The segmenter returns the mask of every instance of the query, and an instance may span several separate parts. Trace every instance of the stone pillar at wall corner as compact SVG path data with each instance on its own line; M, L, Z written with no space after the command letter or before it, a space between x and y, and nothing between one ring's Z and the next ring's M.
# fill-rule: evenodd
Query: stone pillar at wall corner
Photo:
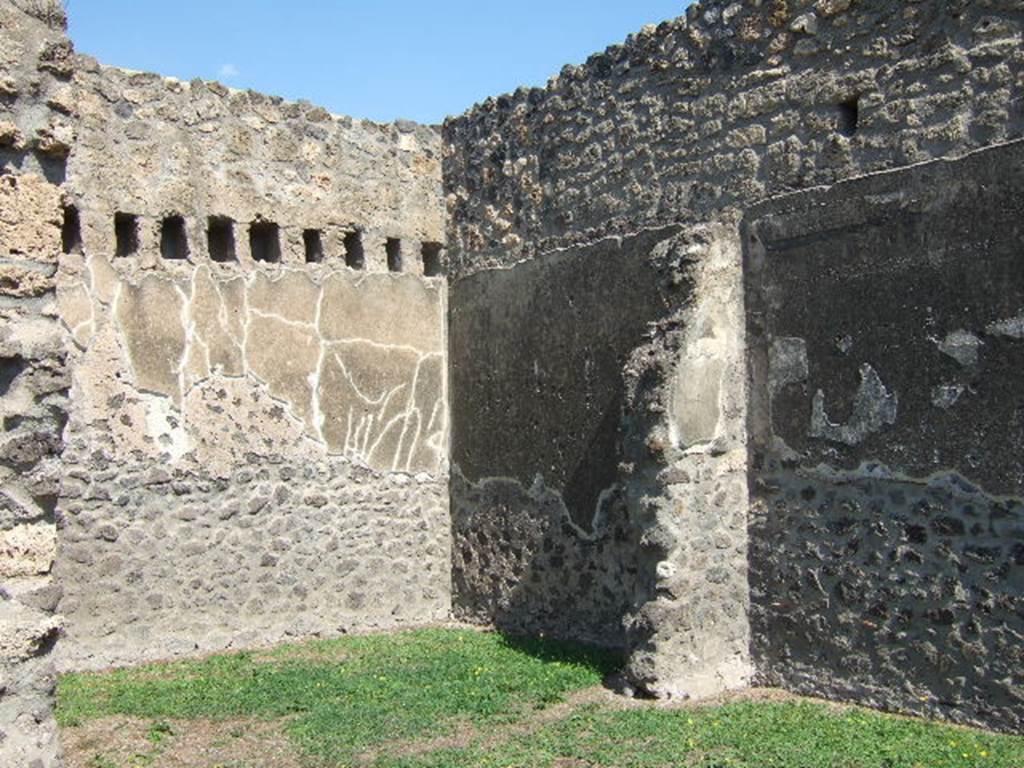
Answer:
M692 287L693 300L680 310L667 330L633 356L639 370L654 365L657 383L644 394L639 386L628 406L636 423L645 423L642 441L631 448L636 467L628 492L635 521L642 528L640 561L647 571L635 611L626 619L631 645L625 676L639 689L658 698L700 699L749 685L754 674L750 656L749 587L747 580L747 468L745 325L742 283L742 252L734 219L685 229L674 244Z
M26 54L0 62L0 70L9 90L0 114L14 141L5 150L0 176L0 376L0 415L4 416L0 439L0 767L57 768L63 764L54 710L57 677L52 651L62 631L62 619L54 613L60 593L50 574L57 554L55 506L58 499L68 387L66 338L56 308L56 280L62 244L62 185L67 149L75 134L60 106L66 104L71 46L64 34L66 18L57 0L10 0L0 3L0 46Z
M62 620L54 614L60 591L50 576L57 552L54 504L59 494L60 464L68 390L65 337L55 313L55 280L60 242L60 189L33 172L8 175L3 186L3 206L10 216L0 229L0 240L8 253L0 272L4 278L0 287L0 360L4 383L0 398L0 411L5 416L0 449L0 732L0 765L54 768L63 764L53 712L57 674L51 652L61 632Z

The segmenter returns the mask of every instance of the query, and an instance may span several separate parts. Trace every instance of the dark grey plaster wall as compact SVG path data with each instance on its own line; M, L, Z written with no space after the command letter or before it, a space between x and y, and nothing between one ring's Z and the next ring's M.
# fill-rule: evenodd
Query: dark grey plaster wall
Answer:
M894 3L883 0L766 0L762 2L705 1L691 6L684 17L644 29L578 66L567 66L545 86L489 99L444 125L444 183L448 206L448 252L452 278L509 270L520 273L527 263L656 227L707 228L713 246L697 245L691 275L701 275L689 305L651 325L623 369L627 392L621 417L631 439L617 449L630 524L641 527L637 599L627 615L630 676L649 692L696 695L742 683L749 676L746 577L746 465L746 392L742 373L745 341L741 259L735 226L746 208L773 196L943 157L949 157L1020 136L1024 123L1022 31L1024 12L1018 0ZM466 345L452 345L455 402L478 385L486 389L492 357ZM477 496L454 499L459 527L488 521L487 537L506 520L500 539L508 548L539 535L525 530L522 515L472 517ZM830 382L822 401L817 434L847 437L841 400L859 387L859 367L850 383ZM494 294L482 345L519 332L511 322L519 296ZM871 369L866 375L863 424L888 423L890 407ZM508 460L488 473L507 477L526 465L503 443L516 441L517 430L495 434L499 457ZM490 575L506 593L517 589L517 572L498 567ZM927 396L946 403L965 384L951 379ZM552 453L559 440L536 435L538 455ZM456 284L451 307L454 327L463 299ZM528 402L532 382L523 377L518 397ZM825 298L814 307L828 316L833 308ZM603 487L596 476L589 478L591 497ZM954 334L946 345L956 350L964 340ZM552 323L551 340L568 333ZM614 296L604 310L617 313ZM881 299L892 304L900 289Z
M454 604L457 615L496 622L499 626L545 631L611 645L622 644L622 618L633 600L638 568L637 531L628 518L622 495L621 428L626 388L623 369L632 351L643 343L649 325L687 297L686 283L672 284L668 243L676 230L664 229L560 252L508 269L480 273L452 283L450 305L452 417L453 511L454 543Z
M663 284L664 265L647 261L656 247L674 233L666 228L623 239L609 239L585 248L570 249L509 269L471 276L453 283L450 301L450 345L460 353L451 365L456 421L452 460L470 481L491 477L511 477L528 486L538 474L561 492L572 517L581 528L590 529L599 494L616 482L618 458L616 448L623 399L622 368L628 354L642 341L648 322L666 313L672 298Z
M753 656L763 680L799 690L1017 730L1024 727L1024 392L1024 236L1024 144L1012 143L953 161L940 161L779 199L751 210L745 223L748 332L751 359L752 513L750 523Z

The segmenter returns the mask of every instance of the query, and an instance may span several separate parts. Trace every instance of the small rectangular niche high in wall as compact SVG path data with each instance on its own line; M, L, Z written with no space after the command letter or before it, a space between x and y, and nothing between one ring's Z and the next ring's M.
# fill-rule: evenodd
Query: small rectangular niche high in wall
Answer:
M223 216L213 216L209 218L207 235L209 256L212 261L220 263L227 263L237 261L234 231L234 222L231 218Z
M77 208L71 204L63 208L63 217L61 234L62 244L62 250L64 254L80 254L82 251L82 242L80 216Z
M423 267L423 274L427 277L433 277L442 275L442 267L441 256L443 248L442 243L432 242L423 242L421 248L421 252Z
M859 97L853 96L838 104L837 109L837 132L843 136L848 137L854 136L857 132L859 125Z
M324 257L324 253L321 230L315 229L306 229L303 233L303 238L306 263L319 263L323 261Z
M139 248L138 219L137 215L121 212L116 212L114 218L115 240L115 257L126 257L136 255Z
M251 223L249 230L249 238L251 258L255 261L270 263L278 263L281 259L280 229L276 223L263 220L258 220Z
M161 237L160 246L162 258L169 260L183 260L188 258L189 252L185 220L181 215L171 215L164 219L161 226Z
M388 270L391 272L401 272L403 268L402 243L400 239L396 238L388 238L386 242L386 250Z
M361 270L365 268L365 257L362 236L362 232L357 229L346 234L344 240L346 266L352 269Z

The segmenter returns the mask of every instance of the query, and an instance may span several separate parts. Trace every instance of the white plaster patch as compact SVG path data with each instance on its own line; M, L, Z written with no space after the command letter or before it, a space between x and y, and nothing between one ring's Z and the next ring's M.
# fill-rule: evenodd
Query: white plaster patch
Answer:
M419 151L420 145L414 134L408 133L410 134L401 134L399 137L398 145L401 150L412 152Z
M944 340L938 342L938 347L941 352L955 360L961 365L967 367L973 366L978 363L979 349L983 343L975 334L965 330L958 330L948 333Z
M735 411L735 398L744 398L742 363L743 338L742 291L736 279L741 251L735 239L721 232L715 232L710 245L691 244L683 249L688 256L702 264L694 275L697 285L695 295L702 297L688 318L684 341L679 351L669 397L668 430L671 445L684 450L705 450L717 441L736 439L740 423L730 417Z
M675 577L678 571L678 567L675 563L666 560L658 563L656 567L656 575L659 580L663 581L667 581Z
M145 410L146 434L164 451L168 452L174 460L178 460L192 449L192 441L181 415L170 399L157 395L141 394L140 399Z
M946 410L954 406L965 390L963 386L955 384L953 385L939 385L932 388L931 393L931 401L934 406Z
M985 328L988 335L1008 338L1018 340L1024 340L1024 311L1023 311L1015 317L994 322L990 324Z
M854 399L853 411L847 424L836 424L829 420L825 410L825 396L822 390L818 390L813 399L810 429L809 433L811 437L819 438L852 446L860 443L869 435L895 423L897 415L898 401L897 395L888 391L877 373L870 364L863 364L860 369L861 382Z
M769 385L772 395L776 394L788 385L806 381L809 375L809 366L805 339L798 338L784 338L773 339L769 352Z
M69 284L62 279L57 286L57 308L62 323L69 332L76 345L83 349L90 343L94 330L94 311L92 299L87 289L81 284Z

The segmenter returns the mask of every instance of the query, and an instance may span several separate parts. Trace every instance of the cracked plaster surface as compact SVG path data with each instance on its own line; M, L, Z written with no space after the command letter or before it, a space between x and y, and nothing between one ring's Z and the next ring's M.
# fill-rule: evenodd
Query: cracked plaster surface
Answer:
M327 271L315 277L300 269L222 275L201 264L186 272L133 274L126 268L97 255L70 264L61 277L59 295L60 316L74 339L80 361L76 368L77 412L82 423L105 426L123 448L180 459L186 455L225 471L246 452L317 453L342 456L377 470L437 474L445 461L447 425L443 347L444 297L441 286L410 275L359 275L347 270ZM119 406L120 416L111 417L111 404Z

